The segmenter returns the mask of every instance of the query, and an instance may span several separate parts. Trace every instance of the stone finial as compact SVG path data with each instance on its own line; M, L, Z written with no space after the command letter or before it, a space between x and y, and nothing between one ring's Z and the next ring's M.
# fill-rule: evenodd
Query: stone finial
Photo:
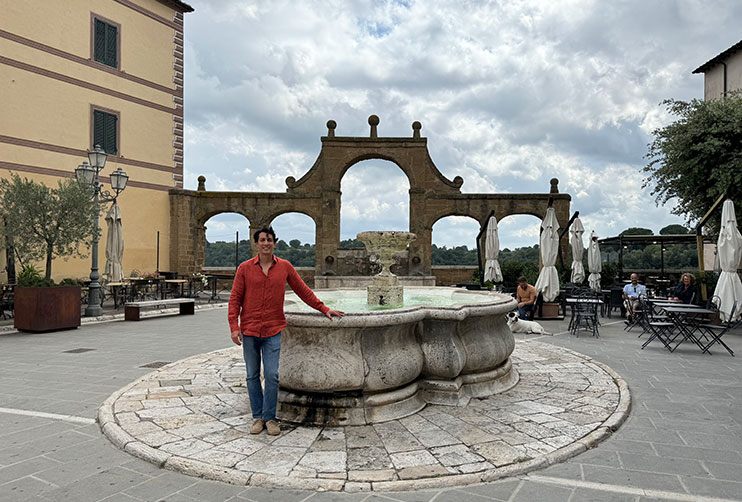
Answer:
M421 123L418 121L414 121L412 124L413 134L413 138L418 139L420 138L420 131L422 127Z
M377 127L380 121L378 116L376 115L372 115L368 117L368 122L370 126L370 137L373 138L377 138L378 134Z
M328 128L328 132L327 136L330 137L335 137L335 130L337 126L337 123L333 120L328 120L326 124L327 128Z
M559 180L556 178L552 178L550 181L550 193L559 193L558 186Z
M203 175L202 175L198 177L198 184L197 191L206 191L205 183L206 179Z

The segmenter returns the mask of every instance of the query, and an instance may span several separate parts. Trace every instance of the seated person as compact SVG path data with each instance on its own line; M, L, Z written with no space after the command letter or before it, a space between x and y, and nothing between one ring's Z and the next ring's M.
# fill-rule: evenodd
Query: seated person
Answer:
M519 319L527 319L527 313L533 311L538 294L538 292L535 287L529 284L524 276L520 276L518 280L519 285L516 289L516 297L518 304Z
M685 304L692 304L696 296L696 287L694 284L694 276L690 273L684 273L681 278L681 281L670 296L669 299L675 301L681 302Z
M644 285L638 284L638 276L635 272L630 275L631 282L624 287L623 292L623 297L628 317L628 321L631 322L639 304L638 300L640 295L646 296L646 289Z

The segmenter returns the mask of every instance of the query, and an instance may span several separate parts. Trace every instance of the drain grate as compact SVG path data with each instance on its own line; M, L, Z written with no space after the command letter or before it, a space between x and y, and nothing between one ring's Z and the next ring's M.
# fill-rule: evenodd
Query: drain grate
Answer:
M170 362L156 361L140 366L140 368L159 368L164 366L168 364L170 364Z
M82 353L92 351L96 350L95 349L85 348L77 348L71 350L63 351L63 353L73 353L77 354L78 353Z

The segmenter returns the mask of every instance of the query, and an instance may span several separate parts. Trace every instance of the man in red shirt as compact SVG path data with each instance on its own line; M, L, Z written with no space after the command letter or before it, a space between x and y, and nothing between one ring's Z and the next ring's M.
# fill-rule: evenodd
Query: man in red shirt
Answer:
M342 317L345 313L330 309L321 302L301 279L290 262L273 256L277 236L271 226L255 232L253 237L258 247L258 255L242 263L237 269L229 301L228 318L233 343L243 346L243 353L246 364L248 392L254 421L250 429L250 434L259 434L265 427L269 435L280 435L280 427L275 418L277 405L279 360L281 341L281 331L287 326L283 308L286 283L308 305L318 310L332 320L333 316ZM265 384L265 392L260 383L261 354Z

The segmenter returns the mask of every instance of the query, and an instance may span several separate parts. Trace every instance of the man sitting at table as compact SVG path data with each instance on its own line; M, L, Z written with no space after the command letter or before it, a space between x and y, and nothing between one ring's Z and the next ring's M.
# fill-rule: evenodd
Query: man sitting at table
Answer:
M646 296L647 293L644 285L638 284L638 276L636 273L632 273L630 277L631 282L624 287L623 292L623 297L628 317L628 322L632 322L635 313L639 304L639 296L642 295Z

